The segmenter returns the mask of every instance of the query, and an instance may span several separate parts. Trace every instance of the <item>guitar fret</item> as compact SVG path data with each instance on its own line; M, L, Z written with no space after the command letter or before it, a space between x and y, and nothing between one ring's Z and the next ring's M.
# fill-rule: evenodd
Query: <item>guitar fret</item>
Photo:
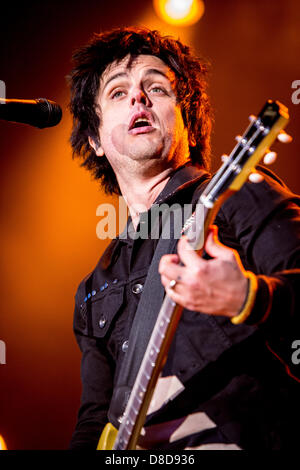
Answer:
M154 337L153 335L152 341L152 345L155 350L156 353L160 352L159 351L159 347L158 349L157 342L162 340L158 337L157 332Z
M136 394L133 399L133 403L132 403L135 408L138 409L139 409L140 406L142 401L140 399Z

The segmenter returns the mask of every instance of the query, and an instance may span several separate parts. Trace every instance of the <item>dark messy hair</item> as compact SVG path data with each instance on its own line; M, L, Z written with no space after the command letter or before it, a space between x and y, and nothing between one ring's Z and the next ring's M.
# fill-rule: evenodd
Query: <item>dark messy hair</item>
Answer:
M191 161L208 169L210 155L211 109L209 99L206 93L206 83L207 65L205 61L193 55L189 47L169 36L163 36L157 31L152 31L145 28L129 27L131 28L119 28L99 34L94 34L90 42L74 52L72 59L75 66L67 78L69 82L71 91L70 109L73 116L73 126L70 140L73 151L73 156L80 156L84 159L82 165L92 172L95 179L100 179L106 193L111 193L121 194L116 177L110 164L105 156L99 158L89 144L88 136L99 145L99 132L100 118L96 111L95 100L98 94L100 82L99 78L110 63L121 60L128 55L133 58L141 54L153 55L159 58L176 73L175 92L180 105L184 123L188 131L189 136L194 138L196 146L190 146Z

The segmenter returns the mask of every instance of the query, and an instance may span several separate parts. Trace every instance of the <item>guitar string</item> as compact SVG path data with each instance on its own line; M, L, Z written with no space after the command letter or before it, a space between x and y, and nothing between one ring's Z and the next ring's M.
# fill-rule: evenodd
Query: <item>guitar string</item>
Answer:
M231 152L228 158L229 159L225 161L216 174L211 180L204 191L202 195L206 197L211 191L211 187L212 189L215 185L215 184L232 162L231 160L233 156L237 151L240 146L240 142L238 142ZM244 132L242 139L246 137L246 136L253 127L258 127L261 123L262 122L260 117L258 117L254 122L250 123Z
M154 330L152 334L143 360L138 374L136 378L135 386L132 390L131 395L124 413L122 422L120 426L117 438L115 444L114 450L116 450L121 443L126 447L129 440L122 439L122 434L125 428L128 435L128 425L126 425L127 420L130 415L130 412L133 408L133 402L135 398L136 398L141 406L143 400L138 397L138 391L142 388L142 392L141 392L143 397L146 390L147 385L152 375L144 374L144 369L149 365L148 352L147 354L148 349L151 351L155 351L156 357L152 360L156 361L158 354L160 351L161 345L166 334L161 335L160 331ZM158 316L158 320L166 319L167 320L164 326L169 326L170 320L169 315L172 314L174 303L167 295L164 300L160 315ZM147 381L146 385L140 382L143 376L146 377ZM166 310L170 310L172 309L167 316L165 314ZM135 414L137 415L139 411L134 410ZM131 436L132 429L131 427L130 434ZM136 423L134 421L133 425ZM159 333L159 337L157 336Z
M210 192L205 196L202 197L207 197L209 200L209 196L213 191L217 192L220 187L221 186L222 186L232 171L233 169L233 165L238 164L244 155L249 149L251 147L251 143L258 137L260 133L264 132L265 129L261 129L259 127L256 131L243 147L239 153L233 160L225 171L221 176Z

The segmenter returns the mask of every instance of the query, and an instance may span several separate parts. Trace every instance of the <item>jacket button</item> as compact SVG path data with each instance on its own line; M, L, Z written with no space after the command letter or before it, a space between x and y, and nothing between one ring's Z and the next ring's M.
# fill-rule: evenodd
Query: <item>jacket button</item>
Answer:
M132 291L134 294L138 294L142 292L143 290L143 285L139 283L138 283L134 285L133 284Z
M128 347L128 340L126 340L122 345L122 351L125 353L127 351Z
M99 326L102 330L105 326L106 324L106 319L105 317L101 317L99 321Z

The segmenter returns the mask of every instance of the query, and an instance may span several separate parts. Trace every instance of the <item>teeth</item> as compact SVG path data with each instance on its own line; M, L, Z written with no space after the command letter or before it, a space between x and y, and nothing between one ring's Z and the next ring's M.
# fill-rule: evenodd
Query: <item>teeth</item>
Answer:
M134 128L137 124L137 123L141 122L146 123L150 125L150 121L147 118L143 117L139 117L141 118L137 118L134 122L133 126Z
M135 121L135 123L140 122L145 122L149 123L149 121L145 118L141 118L143 117L139 118Z

